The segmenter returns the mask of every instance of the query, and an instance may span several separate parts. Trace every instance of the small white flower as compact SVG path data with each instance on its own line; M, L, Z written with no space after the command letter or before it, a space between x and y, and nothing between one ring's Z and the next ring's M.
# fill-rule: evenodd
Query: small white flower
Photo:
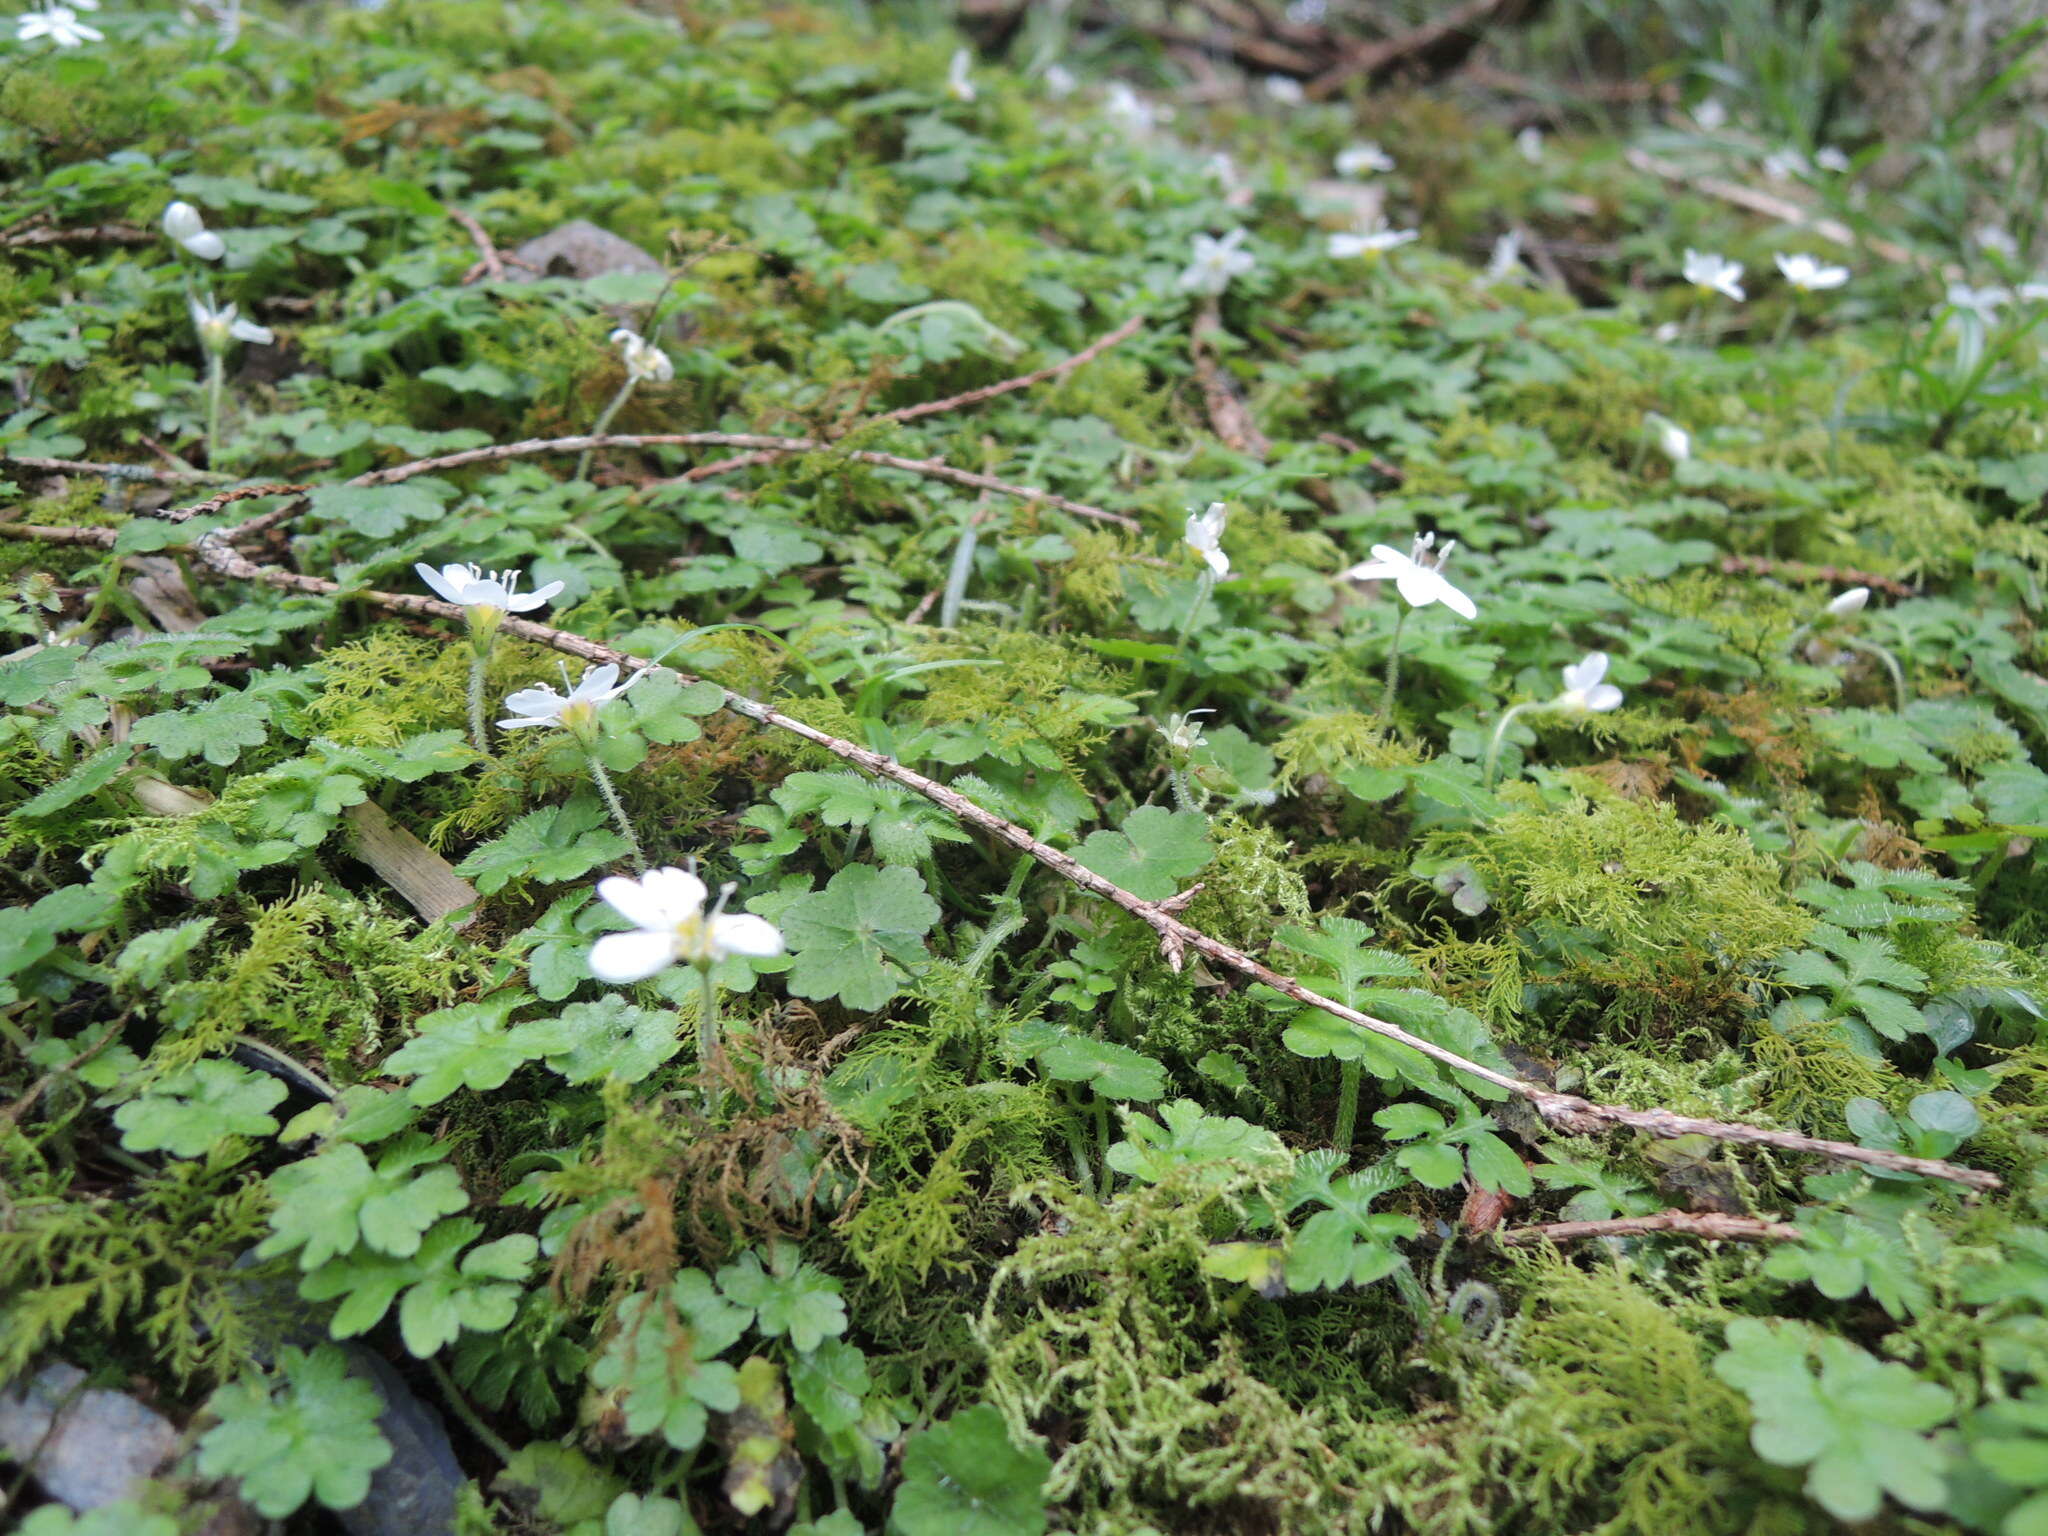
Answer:
M2021 284L2017 290L2019 298L2024 302L2033 303L2048 301L2048 280L2038 279Z
M1170 715L1165 733L1169 746L1176 754L1185 757L1208 744L1195 717L1213 713L1210 709L1203 708Z
M1691 435L1677 424L1654 413L1645 416L1645 426L1653 434L1659 451L1674 465L1688 460L1691 456L1693 444Z
M1490 283L1500 282L1518 274L1522 268L1522 237L1520 231L1511 229L1499 236L1493 244L1488 263L1484 272L1484 280Z
M1540 129L1535 125L1531 124L1520 130L1515 137L1515 147L1525 161L1533 165L1541 162L1544 154L1544 137Z
M971 56L969 50L963 47L955 51L951 58L945 90L950 98L969 104L977 99L977 90L970 76Z
M234 339L260 344L271 344L275 334L268 328L237 317L237 306L231 302L216 308L210 294L203 299L196 295L188 295L188 306L202 346L209 353L224 354Z
M503 705L514 716L497 722L504 729L555 726L580 732L594 728L598 708L620 696L651 668L638 671L625 684L616 686L621 668L613 662L587 668L582 677L565 696L557 693L551 684L537 684L507 696ZM562 680L568 685L565 663Z
M1382 223L1364 232L1341 232L1330 236L1328 250L1331 258L1341 260L1361 257L1376 259L1395 249L1419 239L1419 229L1395 230Z
M673 363L664 351L630 328L621 327L610 333L609 341L620 348L629 378L635 383L652 381L668 382L674 377Z
M490 609L500 616L506 613L524 613L540 607L564 588L564 582L557 580L530 592L521 593L516 590L521 573L516 569L488 573L475 564L450 563L438 569L424 563L416 563L415 572L444 601L472 610L472 618L480 617L473 610Z
M1154 127L1157 115L1155 109L1127 84L1119 81L1110 83L1107 91L1103 109L1114 125L1136 135L1148 134Z
M2018 243L2011 233L2001 225L1987 224L1976 228L1971 238L1980 249L2007 262L2016 261L2019 255Z
M1343 576L1356 580L1393 580L1401 596L1411 607L1420 608L1439 602L1468 620L1476 618L1476 606L1471 598L1441 575L1441 569L1457 545L1455 541L1447 542L1441 551L1434 552L1434 533L1417 534L1407 555L1385 545L1372 546L1373 559L1346 570Z
M1820 169L1831 173L1838 174L1848 171L1851 164L1850 157L1841 149L1831 145L1822 147L1815 152L1814 163Z
M1062 99L1072 94L1078 83L1073 73L1061 64L1053 62L1044 70L1042 80L1048 94L1057 99Z
M1826 605L1826 612L1830 615L1839 618L1851 616L1861 611L1866 605L1871 594L1870 588L1862 585L1845 590Z
M1789 256L1776 252L1774 260L1786 282L1803 293L1838 288L1848 281L1850 274L1846 267L1824 264L1808 253L1795 253Z
M1227 520L1226 505L1221 502L1212 502L1203 514L1190 514L1186 520L1184 542L1199 554L1217 578L1225 577L1230 569L1229 559L1219 545Z
M1683 264L1683 278L1704 293L1719 293L1733 300L1742 301L1746 296L1740 282L1744 269L1742 264L1733 262L1718 254L1700 252L1687 248Z
M206 229L200 211L188 202L174 200L164 212L162 224L165 234L192 254L208 261L217 260L224 254L225 247L221 236Z
M1265 78L1263 85L1266 96L1275 103L1289 106L1302 104L1307 98L1302 83L1292 77L1273 73Z
M1218 151L1210 155L1204 163L1204 171L1228 192L1236 189L1239 182L1238 170L1233 158L1226 152Z
M1361 178L1368 175L1391 172L1395 167L1395 160L1376 143L1368 142L1347 147L1336 156L1334 164L1338 174L1346 177Z
M1949 285L1946 291L1946 304L1979 323L1987 326L1996 323L1998 310L2014 298L2012 291L2004 287L1994 286L1975 288L1958 281Z
M1624 700L1621 689L1604 681L1610 660L1605 652L1594 651L1579 662L1561 668L1565 689L1552 703L1552 708L1577 711L1606 712L1618 708Z
M780 954L785 946L779 930L764 918L748 914L727 914L724 909L736 886L723 885L716 907L706 913L707 886L691 871L666 866L635 878L610 876L597 883L598 896L635 926L633 930L601 936L588 955L591 972L601 981L618 984L640 981L678 962L706 968L733 954L764 958Z
M79 21L74 10L67 6L51 4L42 10L23 13L15 18L17 43L25 43L45 37L58 48L74 48L88 41L102 41L105 35L98 30Z
M1763 171L1769 180L1780 182L1797 177L1802 178L1809 177L1813 168L1803 153L1796 149L1786 148L1767 155L1762 163Z
M1185 292L1219 295L1224 292L1233 278L1250 272L1256 264L1255 257L1240 247L1247 234L1241 227L1230 231L1220 239L1201 233L1194 235L1192 260L1178 280L1178 287Z
M1727 109L1717 97L1709 96L1700 102L1693 110L1693 116L1696 123L1702 130L1713 134L1725 125L1728 119Z

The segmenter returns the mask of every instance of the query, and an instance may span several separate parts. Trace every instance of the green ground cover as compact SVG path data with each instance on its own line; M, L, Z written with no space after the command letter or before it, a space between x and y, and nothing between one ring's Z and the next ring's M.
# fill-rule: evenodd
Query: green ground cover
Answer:
M76 1515L9 1479L34 1534L196 1531L228 1495L293 1531L333 1530L393 1454L380 1392L412 1390L448 1418L464 1533L1545 1533L2048 1532L2048 1000L2043 600L2047 285L1978 216L1993 187L1951 157L1771 118L1763 91L1718 126L1689 78L1662 127L1524 136L1433 91L1177 106L1148 56L1104 48L1048 81L1044 17L1002 63L937 30L813 8L448 3L250 14L232 43L168 9L77 16L102 37L17 44L0 65L0 317L10 355L0 520L0 1381L68 1361L189 1433L127 1502ZM1807 130L1779 194L1853 226L1847 246L1701 191ZM583 219L654 258L595 278L518 265L519 245ZM1711 1121L1674 1138L1558 1098ZM1733 1126L1838 1145L1761 1146Z

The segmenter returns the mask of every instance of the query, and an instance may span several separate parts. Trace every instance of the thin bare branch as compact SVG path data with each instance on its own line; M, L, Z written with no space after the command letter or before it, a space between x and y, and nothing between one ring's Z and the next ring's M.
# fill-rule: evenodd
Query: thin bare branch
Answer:
M1530 1225L1495 1232L1496 1241L1513 1247L1600 1237L1671 1233L1693 1236L1706 1240L1762 1241L1798 1241L1801 1232L1795 1225L1781 1221L1711 1212L1700 1213L1668 1211L1646 1216Z
M1144 316L1134 315L1118 327L1062 361L1036 371L948 398L899 408L869 419L873 421L908 421L956 410L1051 380L1084 365L1134 335L1143 325Z
M15 230L0 236L0 246L17 247L76 243L151 244L159 238L154 232L127 225L111 224L87 227L61 228L47 225Z
M17 455L11 455L0 461L0 466L18 466L43 473L93 475L107 478L173 484L228 483L235 477L207 471Z
M965 796L885 755L822 731L749 696L721 687L725 707L756 722L800 737L862 770L906 787L952 815L1149 925L1158 937L1163 958L1178 971L1191 951L1304 1004L1412 1049L1447 1068L1527 1100L1548 1123L1571 1135L1623 1128L1666 1139L1697 1135L1732 1144L1761 1146L1946 1180L1983 1192L2003 1187L1997 1176L1987 1171L1792 1132L1597 1103L1494 1070L1393 1024L1342 1004L1184 922L1179 915L1194 893L1190 890L1159 902L1142 899ZM458 606L420 595L344 588L334 581L256 564L217 535L199 541L194 550L203 566L226 578L252 581L284 590L363 601L391 611L462 621L466 616ZM503 631L586 661L643 670L654 664L567 631L508 616Z
M488 277L491 281L503 281L505 277L504 263L493 241L476 218L463 210L451 207L448 210L449 217L466 231L479 254L479 261L465 275L463 281L465 285L475 280L479 275Z

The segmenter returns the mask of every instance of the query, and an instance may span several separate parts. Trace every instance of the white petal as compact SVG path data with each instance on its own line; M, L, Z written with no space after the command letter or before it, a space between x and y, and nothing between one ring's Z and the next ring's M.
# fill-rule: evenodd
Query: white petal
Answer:
M202 230L194 235L179 242L190 252L204 260L217 260L225 253L225 245L221 236L211 231Z
M596 895L638 928L653 930L667 930L673 927L677 919L670 914L665 904L655 892L647 889L641 881L621 876L611 876L598 881Z
M617 663L605 663L594 668L587 669L572 691L572 698L590 700L608 694L619 676L620 669Z
M544 727L555 723L552 716L529 718L513 718L501 719L495 723L501 728L509 730L532 727Z
M421 579L434 593L447 602L454 603L460 602L456 592L449 584L441 572L423 562L418 562L415 566L416 573Z
M603 981L614 983L634 982L650 977L673 963L676 958L676 942L671 932L634 931L605 935L597 940L591 949L588 962L593 975Z
M1588 690L1586 704L1588 709L1597 712L1609 711L1619 707L1623 701L1623 694L1616 685L1605 683L1601 683Z
M764 918L750 914L729 914L718 917L712 925L712 939L715 950L757 957L780 955L785 945L778 929Z
M1400 574L1400 568L1384 560L1374 560L1361 563L1350 568L1342 573L1343 578L1355 580L1381 580L1390 579Z
M203 217L194 205L181 200L172 202L165 210L162 220L162 226L167 236L181 243L187 243L195 236L204 231Z
M1218 578L1228 575L1230 568L1230 563L1227 555L1219 549L1212 546L1201 550L1203 558Z
M264 345L268 345L274 342L274 332L269 328L247 320L235 320L231 327L231 334L244 341Z
M1468 621L1476 618L1476 605L1471 597L1442 578L1436 577L1440 588L1436 599Z
M503 706L515 714L551 719L560 713L568 701L555 693L551 686L542 684L507 695Z
M1568 689L1582 691L1591 689L1604 678L1609 664L1607 653L1596 651L1587 655L1582 661L1567 666L1562 669L1563 680Z
M673 924L702 913L708 894L707 887L699 877L689 871L671 866L650 871L642 877L641 886L659 902L669 924Z
M549 600L564 589L565 582L555 581L535 590L509 597L505 605L512 612L526 612L545 605Z
M1442 600L1443 590L1448 584L1434 572L1411 562L1408 568L1396 575L1396 587L1403 599L1413 607L1421 608Z

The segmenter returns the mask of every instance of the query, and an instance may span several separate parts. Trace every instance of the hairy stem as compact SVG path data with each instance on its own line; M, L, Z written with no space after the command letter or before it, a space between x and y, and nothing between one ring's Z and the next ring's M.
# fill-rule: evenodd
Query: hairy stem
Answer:
M1848 637L1840 637L1840 643L1850 649L1876 657L1886 669L1892 685L1896 711L1902 713L1908 705L1908 692L1902 668L1894 653L1887 648L1874 642Z
M605 802L616 826L628 843L635 866L643 871L648 867L644 853L620 799L607 772L600 761L595 750L591 748L586 754L593 781Z
M593 438L604 438L610 424L633 393L637 381L630 371L621 386L601 412L588 435ZM586 479L595 445L584 447L578 460L573 478L579 482Z
M717 1090L711 1066L719 1048L718 992L711 965L701 964L696 967L699 980L698 1071L703 1084L706 1115L711 1115L716 1109Z
M1408 610L1404 600L1397 611L1396 621L1390 642L1385 672L1385 681L1381 712L1385 716L1391 728L1394 721L1394 708L1399 678L1401 638Z
M486 758L491 757L486 728L485 699L486 670L490 649L490 641L473 645L467 692L468 717L472 742L478 753Z
M207 448L209 468L218 468L222 412L225 378L224 354L210 350L208 368L208 411Z
M1529 701L1512 706L1503 712L1490 739L1484 762L1483 787L1491 788L1495 782L1500 752L1507 732L1512 721L1520 714L1534 707Z
M1333 1136L1333 1146L1336 1151L1348 1154L1354 1141L1362 1075L1362 1063L1356 1060L1346 1060L1341 1066L1339 1101Z

